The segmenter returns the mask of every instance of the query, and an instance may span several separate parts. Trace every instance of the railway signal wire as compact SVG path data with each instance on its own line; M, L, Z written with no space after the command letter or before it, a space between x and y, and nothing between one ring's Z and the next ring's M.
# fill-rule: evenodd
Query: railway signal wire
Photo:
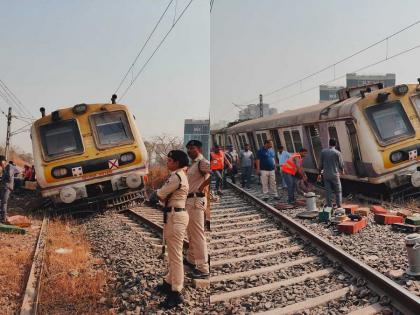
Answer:
M180 14L168 31L159 43L153 52L146 61L140 69L127 87L119 98L118 100L121 101L133 85L138 78L142 73L156 53L160 48L166 39L175 27L176 25L190 6L191 4L194 0L190 0L188 3L181 12Z
M377 46L382 43L386 42L386 58L389 59L388 52L388 41L392 38L405 31L419 24L420 24L420 20L417 20L409 25L389 35L384 38L373 43L364 48L357 51L331 64L324 67L301 78L278 88L269 92L263 93L263 96L266 97L274 94L291 87L301 83L306 80L319 74L327 70L333 69L335 73L335 67L340 64L372 48ZM254 98L250 100L242 103L249 103L253 102L259 98Z
M125 81L131 70L132 70L138 59L141 55L148 43L151 38L155 32L160 23L168 10L170 6L173 2L175 0L170 0L168 4L158 20L153 29L147 38L137 55L131 64L129 68L123 77L117 88L113 94L117 94L119 90Z
M417 45L390 56L387 56L384 58L372 63L359 68L353 71L350 72L355 73L356 73L380 64L387 61L405 54L417 49L420 48L420 44ZM271 104L274 104L282 102L303 94L315 89L319 88L319 84L317 85L309 88L299 92L286 97L281 98L273 101ZM336 76L332 79L328 81L321 83L321 85L325 85L333 82L346 76L346 74L342 74L344 75Z

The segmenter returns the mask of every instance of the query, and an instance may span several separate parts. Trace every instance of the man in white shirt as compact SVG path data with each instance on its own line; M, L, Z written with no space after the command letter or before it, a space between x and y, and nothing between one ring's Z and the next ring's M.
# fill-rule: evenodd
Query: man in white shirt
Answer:
M278 148L278 154L277 154L279 162L279 172L281 177L282 183L282 188L285 188L286 186L286 185L283 174L282 173L282 167L284 163L288 160L291 155L287 150L284 150L284 148L281 144Z

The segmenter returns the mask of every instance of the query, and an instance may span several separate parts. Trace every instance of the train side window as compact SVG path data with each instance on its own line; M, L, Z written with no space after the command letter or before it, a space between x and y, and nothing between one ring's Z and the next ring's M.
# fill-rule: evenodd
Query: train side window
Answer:
M242 150L245 144L246 142L247 144L247 141L245 135L241 135L242 139L242 144L243 142Z
M302 143L302 142L299 131L297 130L292 130L292 136L295 149L296 152L303 148Z
M339 139L338 138L338 134L335 126L330 126L329 128L328 126L329 139L333 138L337 141L336 148L338 151L342 151L340 149Z
M291 136L290 131L284 131L283 133L285 140L286 148L289 153L295 152L293 145L292 139Z
M41 140L43 148L45 155L50 158L81 153L83 152L83 147L79 129L75 119L70 120L55 122L46 125L40 126L40 132Z
M278 130L271 130L271 135L273 140L274 139L275 144L276 148L277 148L282 145L279 135Z
M319 165L321 152L322 150L322 145L320 136L318 126L312 125L308 127L309 130L310 140L312 147L313 154L315 158L317 165Z
M115 111L111 112L107 112L96 114L91 115L90 118L93 128L96 140L99 147L104 147L118 145L128 144L133 142L133 136L128 122L127 117L124 111Z
M267 140L267 136L266 133L262 133L261 136L262 136L263 144L265 143L263 142Z

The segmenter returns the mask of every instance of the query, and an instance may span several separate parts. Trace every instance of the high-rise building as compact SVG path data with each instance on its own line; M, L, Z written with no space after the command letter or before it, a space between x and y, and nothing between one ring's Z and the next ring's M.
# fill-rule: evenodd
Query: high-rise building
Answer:
M319 90L320 88L320 101L329 101L338 99L337 91L345 87L340 86L336 86L320 85Z
M348 88L353 87L361 86L374 83L381 83L385 86L383 87L388 87L395 86L396 80L396 75L393 73L388 73L384 75L377 75L371 74L361 75L354 73L349 73L347 74L346 75L346 84Z
M250 104L245 107L245 108L240 110L239 114L239 118L240 120L244 120L253 119L261 117L260 109L260 105L258 104ZM262 107L263 107L263 117L272 115L277 113L277 109L269 107L269 104L264 103Z
M205 120L185 119L184 130L184 146L191 140L198 140L202 142L203 146L202 148L203 154L208 160L209 157L209 140L210 136L209 134L210 130L209 125L209 120Z

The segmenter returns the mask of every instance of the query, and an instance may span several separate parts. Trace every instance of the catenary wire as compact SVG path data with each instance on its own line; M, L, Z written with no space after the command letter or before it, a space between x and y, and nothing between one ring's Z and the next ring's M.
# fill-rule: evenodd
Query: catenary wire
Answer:
M138 59L144 50L149 41L165 15L168 10L170 6L174 0L170 0L168 4L160 17L155 25L153 29L144 43L139 52L132 63L125 75L123 77L116 90L114 94L117 94L119 90L125 81L128 75L133 68Z
M162 45L163 43L174 28L178 22L182 17L191 4L194 0L190 0L189 2L180 14L178 18L175 21L169 30L162 39L151 55L143 65L134 78L125 90L121 96L118 100L121 101L124 97L128 91L133 85L134 83L138 78L144 70L150 61Z

